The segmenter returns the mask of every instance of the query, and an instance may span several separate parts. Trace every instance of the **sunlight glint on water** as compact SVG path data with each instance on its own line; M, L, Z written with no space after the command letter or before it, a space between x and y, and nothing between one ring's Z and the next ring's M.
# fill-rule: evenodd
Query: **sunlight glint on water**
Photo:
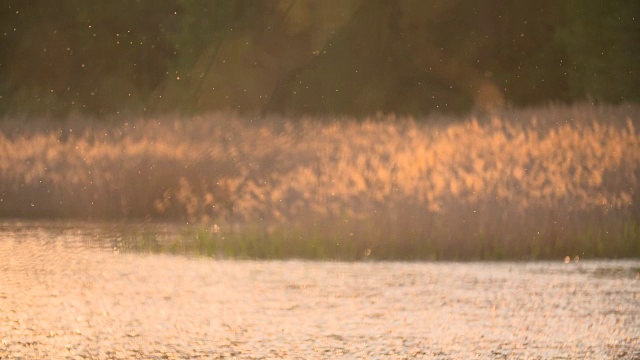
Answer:
M552 357L636 359L640 354L640 261L585 261L564 263L563 258L553 262L448 263L261 261L216 260L208 258L115 252L105 226L46 224L32 227L5 223L0 230L0 358L92 357L96 358L159 357L259 357L332 358L339 356L366 358L383 356L464 359L471 357L548 358Z

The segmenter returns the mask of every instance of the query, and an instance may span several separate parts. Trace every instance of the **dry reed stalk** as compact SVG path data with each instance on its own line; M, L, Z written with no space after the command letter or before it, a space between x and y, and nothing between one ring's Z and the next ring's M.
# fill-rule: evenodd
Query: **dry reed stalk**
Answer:
M545 257L571 250L603 255L611 254L640 256L637 221L640 217L640 142L638 106L627 105L615 107L582 105L513 111L493 116L474 117L449 123L435 119L420 121L392 117L341 121L293 120L278 118L254 120L223 112L189 119L134 120L126 123L40 122L20 124L6 119L0 126L0 217L89 218L152 218L226 225L228 232L248 224L258 224L263 238L282 236L342 238L355 244L356 252L378 247L378 251L430 253L432 257L500 257L502 253L525 257Z

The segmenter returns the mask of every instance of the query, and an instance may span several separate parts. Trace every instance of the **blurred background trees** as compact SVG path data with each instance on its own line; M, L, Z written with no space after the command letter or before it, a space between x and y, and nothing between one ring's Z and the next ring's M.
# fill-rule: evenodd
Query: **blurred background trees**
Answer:
M578 102L587 99L610 103L640 100L640 2L633 0L605 1L545 0L529 3L516 1L396 0L284 0L262 1L239 0L109 1L96 2L75 0L8 0L0 7L0 112L5 116L37 116L64 117L75 114L101 117L166 113L190 114L227 109L250 113L323 114L365 115L380 111L418 115L433 112L458 112L499 109L504 106L531 106L553 102Z

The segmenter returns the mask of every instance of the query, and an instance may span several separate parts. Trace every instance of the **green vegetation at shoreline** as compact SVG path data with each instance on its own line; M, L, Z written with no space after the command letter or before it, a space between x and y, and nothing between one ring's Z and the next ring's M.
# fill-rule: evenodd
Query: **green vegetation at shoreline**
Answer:
M396 261L452 261L553 260L578 257L584 259L604 258L608 259L623 258L640 258L640 227L637 221L632 219L622 220L614 216L600 219L601 225L586 224L582 229L573 229L560 237L548 238L533 229L510 234L507 239L480 234L467 238L452 238L450 232L442 227L441 233L432 233L428 237L412 236L404 232L382 234L373 230L366 233L349 232L355 227L344 226L323 231L316 226L310 227L292 226L269 230L257 225L252 225L233 231L201 226L187 226L181 232L168 236L148 231L127 230L118 241L118 248L126 252L145 253L161 253L179 255L201 256L228 259L269 259L273 260L294 259L356 261Z

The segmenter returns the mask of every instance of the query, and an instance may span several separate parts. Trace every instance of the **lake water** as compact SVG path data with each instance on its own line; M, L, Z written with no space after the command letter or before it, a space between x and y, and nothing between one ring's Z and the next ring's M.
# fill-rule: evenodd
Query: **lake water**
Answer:
M118 249L118 237L111 237L97 225L13 223L0 224L0 358L242 358L409 358L464 359L474 358L545 359L603 358L640 359L640 261L619 261L539 262L451 263L263 261L220 260L200 257L124 253Z

